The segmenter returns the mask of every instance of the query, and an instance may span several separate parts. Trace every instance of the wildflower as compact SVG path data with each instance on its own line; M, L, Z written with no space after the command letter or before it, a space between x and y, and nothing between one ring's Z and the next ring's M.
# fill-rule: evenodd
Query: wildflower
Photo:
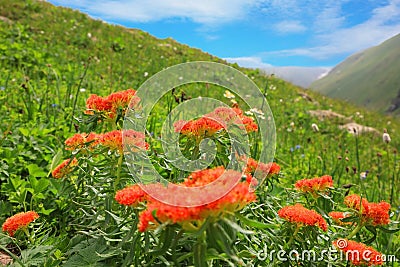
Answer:
M254 175L257 169L257 171L261 172L261 173L263 177L267 176L271 176L279 173L280 171L280 166L274 162L266 164L255 160L254 159L249 157L250 158L240 158L243 160L247 161L245 172L246 173Z
M207 217L218 218L224 214L234 212L241 209L249 203L257 200L254 191L249 192L249 184L252 180L251 175L245 175L246 179L235 184L228 193L214 201L208 202L207 199L214 199L215 195L215 188L228 183L231 181L241 177L241 173L231 170L225 170L223 166L194 172L179 185L186 187L200 187L213 182L221 182L212 188L214 190L204 190L200 196L206 204L189 207L183 207L175 205L170 205L159 201L151 197L147 197L147 206L146 210L142 211L139 216L139 231L145 231L161 223L179 224L185 229L193 228L193 226L200 226ZM143 196L139 189L134 187L132 188L127 187L123 193L118 193L118 199L126 205L136 205L137 202L143 201ZM161 195L165 194L170 196L179 197L183 202L194 197L191 190L184 190L177 194L174 191L174 187L170 188L157 184L147 185L151 189L160 189ZM225 180L220 176L224 174Z
M87 114L92 115L96 112L100 113L104 116L110 118L114 118L117 114L117 110L121 110L123 115L126 111L126 109L135 95L136 91L132 89L127 90L113 93L108 96L104 97L99 96L95 94L90 95L86 102L86 107L88 109L84 112ZM138 102L139 98L134 98L137 100L134 102Z
M310 179L304 179L300 180L295 183L295 187L299 190L306 193L309 192L316 196L316 192L320 192L324 191L328 188L333 187L333 181L331 176L327 175Z
M111 103L102 97L99 96L95 94L91 94L87 100L86 101L86 106L87 110L84 112L87 114L92 115L94 111L99 112L107 112L111 111L112 107Z
M142 190L142 188L138 185L132 185L116 192L115 200L119 203L123 205L131 206L136 207L140 202L144 202L146 199L147 201L147 196L146 192Z
M364 198L362 198L358 195L357 194L353 194L353 195L346 196L344 200L344 203L347 207L355 209L362 212L364 214L366 214L368 211L368 206L369 202Z
M52 176L57 179L63 178L64 177L69 173L71 172L74 167L78 165L78 160L75 158L73 158L71 162L71 159L67 159L65 160L55 168L52 172Z
M317 124L313 123L312 124L312 128L314 132L319 132L319 129Z
M135 130L125 130L123 131L119 130L115 130L110 132L105 133L99 136L99 143L103 146L113 150L118 151L121 155L123 152L123 137L125 142L134 152L138 148L148 150L149 144L145 142L145 137L144 133L133 131Z
M128 89L128 90L117 92L111 94L105 98L107 102L108 102L111 104L113 112L114 110L121 108L119 109L124 109L127 107L131 100L134 96L136 92L136 91L132 89Z
M193 137L199 139L203 137L210 137L214 135L218 132L227 129L228 125L235 124L240 126L244 125L247 132L253 132L258 130L258 125L254 122L253 118L245 116L241 110L237 108L232 108L220 107L198 119L194 120L187 121L181 120L174 123L175 132L178 132L189 137Z
M4 232L8 232L9 236L14 236L15 232L20 229L26 228L29 224L39 217L39 215L34 211L27 211L29 212L24 212L16 214L6 219L2 226L2 231Z
M365 199L361 200L363 208L360 210L360 196L355 194L346 197L344 201L347 206L355 209L361 212L361 219L362 223L375 226L380 225L387 225L390 221L389 216L389 212L391 207L389 203L382 201L379 203L375 203L369 202Z
M389 213L391 206L390 204L384 201L383 201L379 203L369 203L368 206L368 212L366 216L366 219L367 223L374 225L372 226L382 225L386 225L390 223L389 214Z
M352 240L343 239L339 239L335 241L334 240L333 245L338 248L345 253L346 259L356 266L362 266L383 265L382 255L381 253L366 245Z
M229 99L231 99L236 98L234 97L236 96L229 91L227 89L223 95L225 97Z
M312 226L317 226L323 230L323 231L327 231L328 227L326 222L321 215L313 210L310 210L302 206L302 205L298 203L296 204L291 206L287 206L283 208L278 211L278 215L282 218L292 223L294 223L298 225L299 226L307 225Z
M361 172L360 174L360 178L361 180L365 180L368 175L369 171L368 170L364 172Z
M382 139L383 137L383 142L387 143L388 144L391 140L390 135L385 131L383 134Z
M65 141L66 150L74 150L81 149L85 148L88 143L90 143L90 147L92 148L93 147L98 143L97 140L99 136L95 133L93 132L89 134L83 133L78 133L73 136L69 138Z

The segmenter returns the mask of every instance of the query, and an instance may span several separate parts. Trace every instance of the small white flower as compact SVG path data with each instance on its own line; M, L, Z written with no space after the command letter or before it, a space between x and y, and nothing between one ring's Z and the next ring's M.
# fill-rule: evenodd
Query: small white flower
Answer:
M148 72L144 72L144 77L147 77L148 76Z
M312 124L312 128L314 132L319 132L319 129L317 124L313 123Z
M237 101L233 99L229 100L234 104L237 104Z
M272 90L276 90L277 89L275 85L269 85L269 89Z
M89 33L87 33L87 37L90 38L92 37L92 35L89 31Z
M225 97L229 99L231 99L236 98L234 97L236 96L229 91L227 89L223 95Z
M251 116L254 114L250 111L245 111L245 114Z
M290 127L294 127L295 125L294 121L293 123L292 121L290 124Z
M383 138L383 142L388 143L391 141L390 135L386 132L384 132L382 138Z
M80 88L80 92L85 92L87 90L84 88Z
M254 108L250 109L251 112L259 115L264 115L264 113L260 110L256 108Z

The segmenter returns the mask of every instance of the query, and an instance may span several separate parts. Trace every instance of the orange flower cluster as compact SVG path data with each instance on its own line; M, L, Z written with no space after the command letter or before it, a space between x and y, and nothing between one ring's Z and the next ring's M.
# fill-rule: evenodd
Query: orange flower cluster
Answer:
M28 226L28 225L36 219L40 217L39 216L35 211L27 211L29 212L24 212L16 214L6 219L2 226L2 231L4 232L8 232L9 236L14 236L15 232L18 230Z
M355 241L344 239L339 239L335 241L334 240L333 245L338 248L345 253L346 259L351 262L354 266L368 266L383 265L384 261L383 261L381 253L366 245L362 243L359 243Z
M274 162L266 164L266 163L259 162L252 158L245 158L245 157L241 159L248 162L247 163L245 171L245 172L253 175L256 170L260 171L264 177L266 176L270 176L274 175L279 174L280 170L280 166Z
M87 144L89 144L89 147L92 148L98 144L97 139L98 141L98 135L93 132L89 134L83 133L77 133L73 136L69 138L65 141L66 150L71 150L71 151L79 149L83 149L87 147Z
M348 196L344 199L344 203L350 208L355 209L361 213L362 218L362 222L366 224L371 224L374 226L382 225L386 225L390 223L389 213L391 206L388 202L382 201L379 203L368 202L367 199L362 198L356 194Z
M136 184L137 185L132 185L125 188L121 190L117 191L115 198L117 202L123 205L135 207L137 206L142 202L146 201L148 196L145 191L144 192L140 186Z
M192 120L187 122L182 120L177 122L174 124L175 130L176 132L180 132L181 134L189 136L202 137L211 137L217 132L223 129L225 129L226 128L216 121L210 118L204 117L203 117L196 120Z
M282 218L290 222L301 226L306 225L313 226L317 226L323 230L327 232L328 226L326 222L320 214L313 210L309 210L302 205L298 203L291 206L287 206L283 208L278 211L278 215Z
M158 225L160 223L180 224L184 229L190 229L197 225L201 225L207 217L211 217L216 218L223 215L224 212L234 212L241 209L247 204L256 200L256 196L254 192L249 192L249 184L252 180L251 175L247 175L246 180L238 183L225 195L217 200L207 204L191 207L183 207L166 204L155 199L145 193L138 185L130 186L117 192L115 199L121 204L136 207L140 203L147 202L145 210L140 213L138 230L143 232ZM198 187L206 185L215 181L225 172L226 179L232 179L233 176L241 175L240 173L231 170L227 170L223 167L215 168L194 172L181 183L179 185L187 187ZM160 184L153 184L152 186L162 190L163 187L166 194L173 194L169 189L164 187ZM204 191L201 197L205 199L213 197L213 191ZM182 199L188 199L193 197L189 191L178 196Z
M125 131L117 130L109 132L99 135L98 140L99 140L99 144L112 150L118 151L121 155L123 152L123 138L125 143L130 146L133 146L133 149L143 149L147 150L149 148L149 144L145 140L145 133L137 132L133 130L123 130Z
M113 93L108 96L104 97L99 96L95 94L90 95L86 102L86 106L87 110L85 112L86 114L93 115L95 112L104 114L106 117L113 118L116 116L118 110L121 109L123 114L136 93L136 91L132 89L127 90Z
M52 176L57 179L63 178L64 177L73 170L74 167L78 165L78 160L75 158L73 158L71 162L71 159L67 159L65 160L55 168L52 172Z
M207 114L200 118L195 120L185 121L181 120L174 123L175 132L178 132L189 137L195 137L193 138L204 137L210 137L219 131L228 129L228 125L233 125L231 124L239 125L240 127L244 126L245 130L248 132L254 132L258 130L258 125L254 122L253 118L245 116L240 108L236 108L218 107L212 113Z
M97 145L101 145L110 149L115 150L122 154L123 150L123 139L125 139L125 143L130 146L137 148L148 149L149 144L145 142L145 137L144 133L134 131L134 130L116 130L101 134L92 133L88 134L82 133L78 133L73 136L69 138L65 141L66 150L73 150L87 148L87 144L89 144L89 150L97 146Z
M308 179L304 179L300 180L295 183L295 187L299 190L306 193L308 192L314 195L315 196L317 196L317 192L322 192L326 190L328 188L333 187L333 182L332 177L328 175L323 175L325 176Z

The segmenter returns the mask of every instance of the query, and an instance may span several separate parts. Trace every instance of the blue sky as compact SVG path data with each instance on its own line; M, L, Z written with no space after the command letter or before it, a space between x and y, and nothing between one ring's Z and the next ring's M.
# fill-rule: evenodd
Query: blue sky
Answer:
M100 0L96 1L80 0L49 0L50 3L80 10L95 18L132 28L139 28L159 38L170 37L180 42L225 59L236 62L246 67L291 66L320 66L329 67L337 64L353 53L378 44L400 32L400 0L379 1L373 0L322 0L318 1L308 0L150 0Z

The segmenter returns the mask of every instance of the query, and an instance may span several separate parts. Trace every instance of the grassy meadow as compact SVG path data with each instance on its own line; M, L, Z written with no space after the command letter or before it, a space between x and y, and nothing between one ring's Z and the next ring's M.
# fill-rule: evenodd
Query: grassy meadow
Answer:
M264 75L261 71L229 65L243 73L258 86L271 108L276 128L276 148L274 160L281 171L265 173L267 178L253 193L248 190L254 170L245 173L245 180L241 178L231 202L222 202L215 206L208 205L197 211L187 208L174 209L150 198L136 187L128 187L136 182L124 159L122 150L116 145L128 103L133 97L128 89L138 90L142 84L156 73L174 65L194 61L206 61L229 64L214 56L178 43L172 39L157 39L142 31L104 23L73 10L54 6L44 1L0 0L0 226L0 265L21 266L351 266L356 262L327 256L326 250L341 248L337 241L362 243L385 255L393 255L400 261L400 165L398 151L400 144L400 122L398 117L385 116L299 88L276 77ZM229 106L235 105L250 122L257 116L239 95L227 94L226 89L216 85L195 83L180 86L162 96L151 112L144 139L136 136L158 173L168 181L186 184L194 174L175 167L163 149L160 139L161 128L169 113L184 102L201 97L217 99ZM216 143L216 157L197 182L202 183L203 176L210 179L229 163L229 148L231 142L223 129L218 128L215 135L185 135L182 131L179 141L182 154L187 158L196 159L200 156L199 149L200 140L206 136ZM300 179L331 176L333 183L323 188L315 187L306 192L294 186ZM30 220L10 233L5 220L19 213L30 211L37 213ZM290 252L313 251L315 259L299 259L295 253L283 260L272 253L280 250ZM250 156L258 160L259 132L249 130ZM125 98L113 109L101 109L100 104L115 98ZM298 208L283 215L284 208L297 203L309 210L302 214ZM352 129L351 122L375 128L368 132ZM400 266L393 258L387 257L386 262L376 261L377 265ZM334 211L344 212L344 219L337 220L329 214ZM81 138L78 145L64 142L75 136ZM99 96L97 104L87 105L93 94ZM63 172L53 172L64 160ZM390 136L390 142L382 139L385 130ZM360 265L369 265L374 262L360 261ZM316 222L306 221L315 214ZM94 133L92 139L82 133Z

